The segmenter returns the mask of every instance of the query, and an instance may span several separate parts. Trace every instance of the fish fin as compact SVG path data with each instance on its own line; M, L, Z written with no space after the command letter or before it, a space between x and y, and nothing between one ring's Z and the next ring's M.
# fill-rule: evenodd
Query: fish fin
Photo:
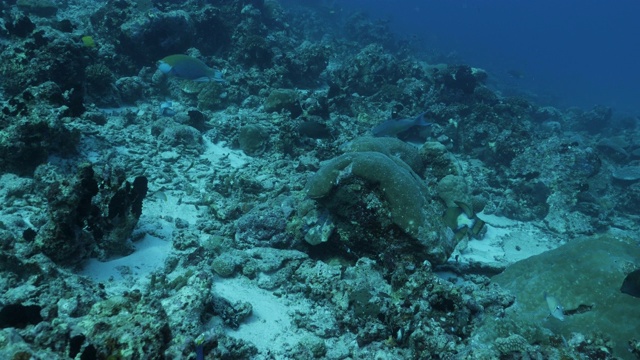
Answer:
M463 226L463 227L457 230L454 230L455 239L459 241L463 239L464 237L469 235L469 229L467 226Z
M454 201L454 202L469 218L473 218L475 215L471 206L468 204L461 201Z
M480 219L476 216L474 216L474 222L469 231L469 234L474 237L480 235L486 224L483 220Z
M432 123L427 121L426 120L425 118L426 112L423 112L415 117L414 120L414 126L428 126L432 125Z
M443 215L443 218L445 225L455 231L458 227L458 220L457 222L458 216L462 213L462 209L458 207L450 207L445 210L445 211Z

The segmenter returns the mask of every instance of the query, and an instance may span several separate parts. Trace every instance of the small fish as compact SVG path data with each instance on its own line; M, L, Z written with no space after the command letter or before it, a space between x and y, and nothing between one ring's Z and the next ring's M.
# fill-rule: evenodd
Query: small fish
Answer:
M159 190L151 194L151 198L153 198L161 202L165 202L165 204L168 200L167 196L164 191L160 190Z
M425 113L422 113L412 119L395 119L387 120L376 126L372 130L373 135L376 137L396 137L401 134L406 132L416 127L424 127L432 125L424 119Z
M307 137L315 139L327 139L332 137L331 131L326 124L313 120L309 120L301 123L296 127L297 132L301 135Z
M222 77L222 73L218 70L209 67L199 59L187 55L179 54L168 56L158 61L158 69L165 74L172 75L176 77L199 82L208 82L212 81L225 83L225 81Z
M83 36L81 39L82 42L85 47L92 48L96 47L96 44L92 36Z
M443 219L446 225L453 230L457 240L462 240L466 235L470 238L482 238L486 232L485 226L486 224L483 220L479 219L473 210L471 206L463 202L455 201L456 206L450 207L444 212Z
M160 112L162 116L174 116L177 112L173 109L173 105L171 101L167 101L160 104Z
M564 314L562 305L559 302L555 297L548 295L545 291L544 296L544 298L546 301L548 307L549 313L550 314L546 317L551 316L561 321L565 320L564 319Z

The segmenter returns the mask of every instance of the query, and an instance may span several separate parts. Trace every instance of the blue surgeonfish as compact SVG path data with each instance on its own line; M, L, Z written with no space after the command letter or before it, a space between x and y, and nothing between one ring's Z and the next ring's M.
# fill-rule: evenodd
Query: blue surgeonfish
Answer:
M220 82L225 82L220 71L209 67L199 59L187 55L179 54L168 56L158 61L158 69L165 74L171 75L176 77L199 82L207 82L211 81Z
M564 310L562 306L559 302L555 297L548 295L545 291L544 296L544 298L546 301L548 307L549 313L550 314L546 317L551 316L561 321L565 320L564 319Z
M407 132L413 128L430 126L431 124L424 119L425 113L422 113L414 118L398 119L393 119L385 121L378 125L373 128L372 132L375 137L396 137L401 134Z

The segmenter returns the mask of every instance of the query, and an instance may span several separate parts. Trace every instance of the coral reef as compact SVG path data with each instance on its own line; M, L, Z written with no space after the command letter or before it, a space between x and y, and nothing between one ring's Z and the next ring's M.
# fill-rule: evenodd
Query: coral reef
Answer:
M624 279L638 269L640 146L636 119L604 106L562 109L535 100L529 95L507 96L489 72L441 54L424 55L392 34L387 24L328 2L228 1L18 1L4 2L0 14L0 332L0 358L81 359L149 358L284 359L355 359L638 358L637 311L635 289L620 291ZM173 54L185 54L221 71L224 81L203 82L165 75L155 63ZM442 215L463 201L487 227L484 237L457 236ZM372 137L375 126L418 115L430 124L414 138ZM544 300L545 291L563 304L565 322L550 316Z

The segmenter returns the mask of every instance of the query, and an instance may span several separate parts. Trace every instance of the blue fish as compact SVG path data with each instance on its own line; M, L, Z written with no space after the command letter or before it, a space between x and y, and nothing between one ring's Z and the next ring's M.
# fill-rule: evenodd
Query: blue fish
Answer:
M220 71L209 67L199 59L187 55L179 54L168 56L158 61L158 69L164 73L173 76L198 82L207 82L211 81L220 82L225 82Z
M376 126L372 130L373 135L376 137L397 137L402 134L412 129L420 127L426 127L432 125L424 119L425 113L422 113L412 119L407 119L387 120Z

